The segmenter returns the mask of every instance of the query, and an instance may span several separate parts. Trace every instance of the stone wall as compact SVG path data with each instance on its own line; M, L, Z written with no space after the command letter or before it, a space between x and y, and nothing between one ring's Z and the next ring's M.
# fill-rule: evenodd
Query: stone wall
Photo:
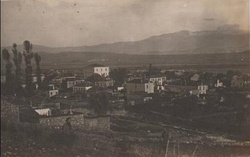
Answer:
M12 103L1 98L1 120L5 121L6 122L19 122L19 107L16 105Z
M84 126L86 129L101 130L110 130L110 116L85 116L84 119Z
M109 113L113 116L123 116L127 114L127 111L124 109L114 109Z
M72 129L77 128L82 128L84 124L84 117L82 113L78 114L64 115L59 116L55 116L41 117L39 119L39 123L42 125L55 128L61 128L66 121L66 120L69 116L71 119Z
M110 116L84 116L84 114L80 113L79 114L75 114L69 115L71 114L58 116L40 117L39 119L39 123L44 126L53 128L57 128L60 129L66 121L66 120L69 116L71 119L72 129L78 129L97 130L103 130L105 131L110 129Z
M91 112L88 108L82 108L84 107L80 108L76 108L68 109L64 109L61 111L65 114L70 113L71 110L71 112L75 112L84 113L82 114L86 115Z

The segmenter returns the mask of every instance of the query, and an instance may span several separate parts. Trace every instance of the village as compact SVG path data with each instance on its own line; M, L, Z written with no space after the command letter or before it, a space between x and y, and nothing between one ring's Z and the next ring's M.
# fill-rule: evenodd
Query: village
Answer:
M116 68L98 64L91 64L81 69L51 69L43 70L39 75L35 74L31 74L34 90L32 95L26 96L21 92L14 92L10 95L3 93L1 96L1 119L3 124L12 123L33 126L55 130L62 130L63 126L70 120L70 129L74 132L79 132L89 130L114 134L116 140L121 142L152 141L157 141L166 147L166 142L170 150L171 148L174 155L179 155L179 145L185 144L189 145L194 145L194 154L198 145L233 146L241 146L248 147L250 121L249 117L250 107L249 108L250 96L249 90L250 84L250 76L236 71L229 70L225 73L213 73L200 71L189 69L167 69L156 67L150 64L145 68ZM164 130L169 134L168 140L162 143L162 138ZM1 83L3 87L6 83L6 76L1 75ZM26 85L22 84L23 92Z

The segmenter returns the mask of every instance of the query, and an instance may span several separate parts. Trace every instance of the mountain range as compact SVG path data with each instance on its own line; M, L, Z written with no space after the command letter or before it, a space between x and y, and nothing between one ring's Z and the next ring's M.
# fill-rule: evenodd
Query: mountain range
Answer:
M222 53L241 52L249 49L249 34L245 32L238 30L219 29L215 30L200 31L194 32L185 30L173 33L165 34L157 36L152 36L146 39L137 41L133 41L110 43L102 44L90 46L66 47L49 47L37 45L33 45L33 51L36 52L59 53L60 52L104 52L120 54L125 54L158 55L181 54L199 54ZM18 45L18 49L22 50L23 45ZM11 50L11 47L7 47L7 49Z

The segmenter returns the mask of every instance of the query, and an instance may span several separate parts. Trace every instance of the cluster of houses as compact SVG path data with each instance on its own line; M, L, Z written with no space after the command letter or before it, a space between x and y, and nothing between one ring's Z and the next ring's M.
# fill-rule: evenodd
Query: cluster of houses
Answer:
M126 114L124 107L126 105L135 105L154 101L154 96L159 96L166 95L170 96L170 101L178 96L184 97L193 96L201 97L205 99L207 95L211 95L217 89L224 88L228 88L223 78L219 79L215 77L211 78L206 78L202 77L202 73L194 72L195 71L189 72L185 70L173 70L169 72L174 75L169 76L166 72L166 70L162 70L156 73L152 74L147 70L137 70L133 72L128 72L125 77L124 81L120 86L115 85L115 80L110 77L111 68L109 67L95 64L87 66L83 70L83 72L73 72L73 75L66 76L64 71L60 72L57 70L52 71L53 75L48 83L48 88L45 90L37 90L37 94L32 98L30 98L30 105L33 110L29 110L20 108L20 121L27 121L37 119L35 122L55 127L61 126L64 121L67 117L71 117L76 121L75 125L98 127L109 128L109 118L107 115L122 115ZM99 92L106 92L109 96L109 103L112 107L112 109L108 111L106 115L100 115L96 117L91 110L91 104L88 100L88 95ZM230 88L242 89L245 87L249 88L250 80L245 80L240 76L234 75L230 81ZM36 75L33 75L33 82L36 83L37 79ZM52 73L46 75L42 75L42 81ZM1 76L1 82L4 83L4 77Z

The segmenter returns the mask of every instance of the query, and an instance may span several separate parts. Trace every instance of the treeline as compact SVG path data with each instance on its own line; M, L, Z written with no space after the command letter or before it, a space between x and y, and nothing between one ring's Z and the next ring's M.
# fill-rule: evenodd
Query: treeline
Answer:
M4 83L2 83L2 94L5 95L11 95L19 97L21 97L26 96L24 97L32 96L34 93L34 88L35 90L37 84L39 89L41 85L41 71L40 67L41 57L38 53L33 53L32 50L32 44L27 40L23 42L23 53L17 50L17 44L14 43L12 49L13 56L11 59L11 55L8 50L4 48L2 51L2 58L5 62L5 74L6 78ZM33 58L34 59L36 63L36 74L37 80L36 84L35 83L34 85L32 76L33 72L31 63ZM26 66L24 72L25 70L25 84L23 84L22 77L22 72L21 65L23 61L24 60ZM15 72L13 73L12 74L13 63L15 67Z

